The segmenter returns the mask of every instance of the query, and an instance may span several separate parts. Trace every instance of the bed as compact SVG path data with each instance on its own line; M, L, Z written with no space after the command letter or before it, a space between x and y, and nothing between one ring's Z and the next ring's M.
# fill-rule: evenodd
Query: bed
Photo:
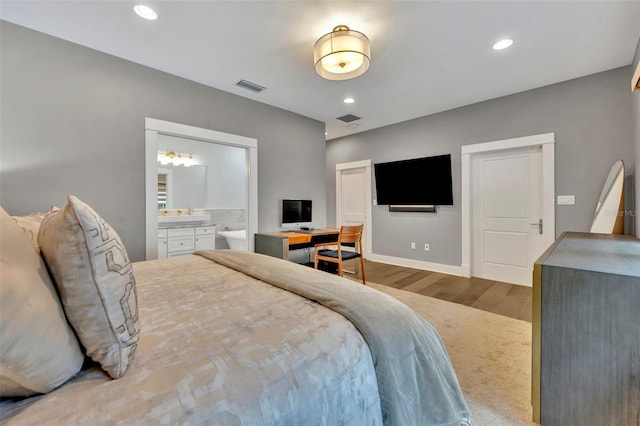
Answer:
M118 271L119 276L135 276L135 299L135 328L123 331L120 362L128 363L117 379L113 379L114 371L85 356L79 371L49 392L23 397L3 397L0 406L0 423L11 425L40 424L200 424L233 425L470 425L469 413L445 348L436 331L421 317L394 298L360 284L310 268L258 254L219 249L160 260L133 263L130 269ZM56 281L57 268L49 258L45 263ZM83 354L96 353L79 337ZM65 305L68 294L58 289L68 318L72 318ZM3 245L8 224L2 223Z

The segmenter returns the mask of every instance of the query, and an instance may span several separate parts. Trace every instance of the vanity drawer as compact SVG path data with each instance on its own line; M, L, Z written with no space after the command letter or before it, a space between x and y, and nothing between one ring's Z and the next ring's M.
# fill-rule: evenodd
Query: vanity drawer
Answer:
M169 253L167 257L173 257L187 255L189 255L193 252L188 252L188 251L186 252L179 252Z
M167 229L158 229L158 234L157 238L160 239L167 238Z
M177 251L185 251L189 250L192 251L195 249L194 238L192 237L181 237L177 238L168 238L168 249L169 253Z
M195 230L195 234L198 235L214 235L215 233L215 226L205 226L201 227L196 227Z
M191 236L191 238L194 234L194 228L192 227L186 227L184 228L169 228L168 231L168 236L169 238L176 237Z

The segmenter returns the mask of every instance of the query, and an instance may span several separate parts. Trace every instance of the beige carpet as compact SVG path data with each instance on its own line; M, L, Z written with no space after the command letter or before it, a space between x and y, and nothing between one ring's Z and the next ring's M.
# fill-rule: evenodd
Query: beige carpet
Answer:
M531 425L532 408L530 404L531 384L531 323L526 322L441 300L373 283L367 282L368 285L394 297L411 307L431 323L439 332L445 343L470 409L474 426Z

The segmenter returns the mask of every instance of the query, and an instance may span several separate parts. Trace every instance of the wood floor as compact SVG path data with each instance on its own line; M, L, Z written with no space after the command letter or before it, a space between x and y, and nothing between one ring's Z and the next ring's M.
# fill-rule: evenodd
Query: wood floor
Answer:
M365 261L366 280L372 282L468 306L521 320L531 322L532 306L532 289L528 287L477 278L467 278L451 275L369 261ZM355 280L360 279L360 275L344 275Z

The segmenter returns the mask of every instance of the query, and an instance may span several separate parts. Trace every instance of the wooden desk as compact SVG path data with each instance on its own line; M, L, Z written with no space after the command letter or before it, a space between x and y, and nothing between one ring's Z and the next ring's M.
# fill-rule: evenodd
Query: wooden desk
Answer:
M274 232L259 233L255 234L255 252L264 254L288 260L290 250L303 249L303 248L312 247L316 244L321 243L337 241L339 233L339 228L319 228L307 231L296 231Z

